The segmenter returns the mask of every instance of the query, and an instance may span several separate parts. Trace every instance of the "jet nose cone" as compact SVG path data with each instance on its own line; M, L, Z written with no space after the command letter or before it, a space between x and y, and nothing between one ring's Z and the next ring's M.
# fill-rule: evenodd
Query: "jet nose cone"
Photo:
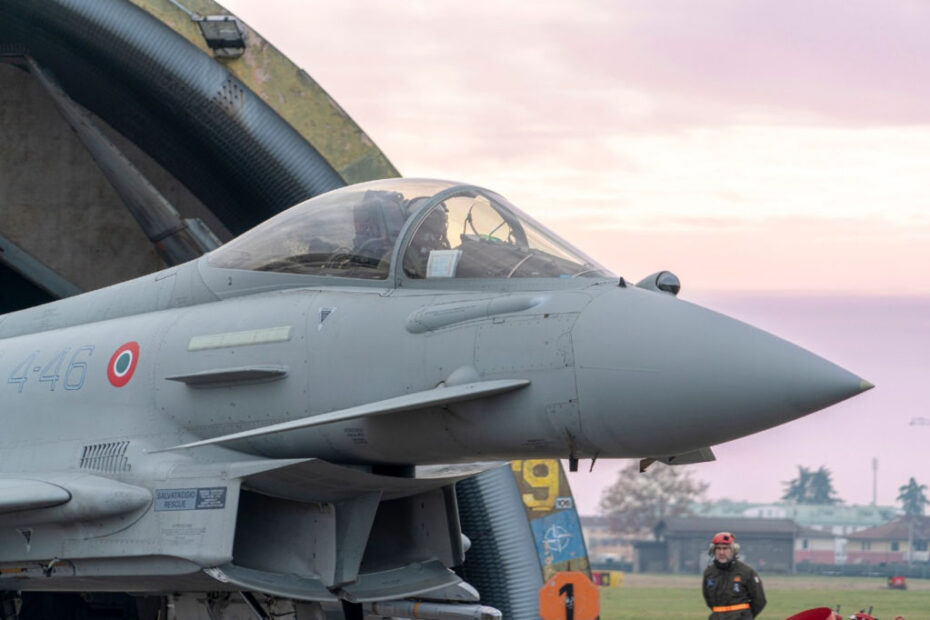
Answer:
M872 384L817 355L749 325L667 295L635 289L617 289L599 297L587 307L572 330L583 432L593 448L605 456L668 456L723 442L790 421L870 389Z

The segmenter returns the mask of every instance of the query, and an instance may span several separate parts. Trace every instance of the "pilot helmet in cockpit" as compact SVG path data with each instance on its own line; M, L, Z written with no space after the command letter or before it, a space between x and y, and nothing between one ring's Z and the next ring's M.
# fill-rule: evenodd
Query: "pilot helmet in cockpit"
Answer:
M426 278L426 269L429 259L430 253L435 250L446 250L451 248L447 234L448 228L448 218L447 207L443 204L439 204L431 210L421 222L412 238L404 259L404 271L408 277L419 278Z
M374 264L388 260L406 216L402 194L391 192L369 190L358 204L353 207L353 215L355 234L353 241L353 256Z

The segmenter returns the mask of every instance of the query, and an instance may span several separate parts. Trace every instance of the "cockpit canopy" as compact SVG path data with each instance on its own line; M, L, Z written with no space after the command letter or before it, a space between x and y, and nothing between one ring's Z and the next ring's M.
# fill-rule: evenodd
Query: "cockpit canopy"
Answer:
M505 199L488 190L444 181L408 179L391 179L350 186L313 198L282 213L214 251L208 258L210 265L221 268L375 280L384 280L396 272L411 280L447 278L534 278L609 277L611 273L508 203ZM399 260L399 268L392 270L393 263Z

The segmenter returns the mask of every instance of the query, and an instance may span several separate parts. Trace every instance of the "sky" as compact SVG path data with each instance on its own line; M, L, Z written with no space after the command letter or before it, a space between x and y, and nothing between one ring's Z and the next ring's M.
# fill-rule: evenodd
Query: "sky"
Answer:
M709 482L708 497L776 501L799 465L830 468L838 495L848 503L872 502L872 458L878 458L878 504L891 505L910 476L930 485L930 407L926 406L930 371L930 106L930 38L926 34L930 4L917 0L867 1L653 0L516 1L225 0L223 4L310 74L366 132L405 176L457 179L494 189L618 274L634 281L661 269L673 270L683 281L681 297L744 320L822 355L878 385L870 392L793 423L716 447L717 462L692 467L694 477ZM600 493L624 463L606 461L570 478L581 514L597 513Z

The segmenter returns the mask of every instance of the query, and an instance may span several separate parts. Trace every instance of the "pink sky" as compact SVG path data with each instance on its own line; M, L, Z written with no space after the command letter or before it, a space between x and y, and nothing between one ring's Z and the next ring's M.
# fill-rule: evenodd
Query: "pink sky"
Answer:
M879 503L891 504L909 475L930 485L930 426L909 426L912 417L930 417L925 395L930 371L930 107L930 41L923 26L930 21L930 5L915 0L884 3L848 2L678 1L496 2L378 1L226 0L226 5L317 80L366 131L404 175L459 179L495 189L617 272L634 281L659 269L672 269L683 279L683 297L745 320L810 349L878 384L876 390L803 420L716 448L718 462L695 467L695 475L711 483L710 497L775 501L798 465L831 468L840 497L857 504L871 501L871 458L879 457ZM600 490L622 464L599 463L594 473L571 477L581 511L594 512Z

